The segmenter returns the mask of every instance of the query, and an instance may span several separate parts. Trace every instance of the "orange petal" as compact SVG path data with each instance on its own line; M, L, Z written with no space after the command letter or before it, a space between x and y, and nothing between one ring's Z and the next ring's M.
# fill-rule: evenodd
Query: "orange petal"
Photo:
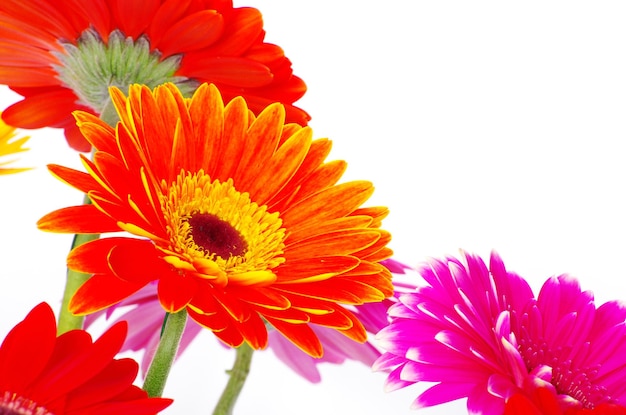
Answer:
M288 243L293 243L293 241L298 241L309 238L342 230L352 229L350 230L368 228L372 222L372 218L368 216L363 215L359 216L351 216L331 219L324 222L302 223L289 229Z
M318 358L323 357L323 349L321 343L311 328L306 324L292 324L279 320L271 318L267 318L268 322L283 335L303 351L313 357Z
M281 104L277 103L264 110L250 126L247 133L246 146L246 150L241 157L236 171L232 178L236 188L249 177L257 177L261 171L265 169L267 162L276 149L284 121L284 108Z
M236 327L242 335L247 343L254 349L262 349L266 347L268 343L268 335L264 320L256 313L252 313L249 319L241 323L237 323Z
M322 235L315 236L303 241L299 241L286 245L285 250L285 256L289 259L296 259L310 257L316 257L330 255L349 255L362 250L372 245L380 238L380 234L379 230L360 229L349 229L347 230L342 230Z
M38 228L44 231L65 233L96 234L110 232L119 232L120 228L115 221L101 212L94 205L82 205L80 206L66 207L47 214L37 222Z
M104 274L110 272L109 264L107 259L110 251L116 246L124 242L130 238L112 237L110 238L97 239L80 245L72 250L67 257L67 264L70 269L89 274L93 273Z
M315 280L323 280L348 271L358 266L360 261L357 257L342 255L333 256L329 255L327 256L305 257L287 261L275 270L278 277L276 284L310 282L312 277L319 277Z
M214 172L213 177L222 181L225 181L233 176L246 149L247 141L245 138L248 127L248 110L245 100L241 98L236 98L227 104L224 110L224 116L223 125L224 131L220 145L219 151L220 157L206 153L205 157L211 157L214 164L209 164L208 172Z
M318 221L323 221L345 216L353 211L370 197L373 192L373 187L370 182L364 181L356 181L341 184L325 189L299 202L292 205L282 212L281 216L285 227L293 226L299 223L313 220Z
M48 166L49 171L56 177L64 182L85 193L89 192L90 189L101 187L89 174L66 167L52 164Z
M76 315L86 315L106 308L118 303L142 288L145 285L129 283L111 275L94 275L78 289L76 293L71 299L69 305L69 310Z
M215 178L215 170L218 164L223 138L228 137L232 140L239 140L248 126L239 122L247 111L244 104L241 100L229 103L226 112L238 111L238 116L235 117L234 125L224 125L224 104L218 90L214 85L202 84L194 93L189 104L189 112L194 130L193 140L187 144L194 153L192 160L196 161L195 165L189 165L189 171L197 171L203 168L210 177ZM235 129L240 131L236 134L232 133ZM208 112L206 108L212 108Z
M154 246L150 241L127 238L121 238L122 240L110 250L107 260L110 268L114 275L127 282L145 285L149 282L160 278L170 274L170 270L158 256Z
M282 189L295 173L303 161L311 145L312 131L308 128L304 128L299 131L282 145L278 150L269 160L257 176L250 175L248 180L240 184L241 188L245 188L256 203L263 205Z
M255 287L251 289L239 289L229 290L230 295L236 296L238 298L242 301L250 304L254 306L258 306L264 308L268 308L284 310L290 307L291 303L288 298L277 292L271 288L261 287Z
M97 149L111 154L119 158L119 151L116 145L115 130L94 115L84 111L74 111L72 114L80 131L86 140Z
M163 274L159 280L158 287L158 294L160 302L163 308L170 313L174 313L179 311L186 307L198 290L198 284L193 277L185 275L180 275L174 272L168 272Z

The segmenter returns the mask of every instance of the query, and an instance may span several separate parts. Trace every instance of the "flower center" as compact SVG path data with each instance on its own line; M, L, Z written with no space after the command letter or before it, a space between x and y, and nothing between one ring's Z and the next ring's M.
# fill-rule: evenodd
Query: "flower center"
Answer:
M240 256L246 251L247 245L245 241L238 231L229 223L220 219L216 215L196 213L191 216L187 221L191 227L190 232L195 243L202 248L208 253L214 253L223 258L229 258L233 256Z
M65 86L74 91L79 99L78 103L90 107L98 114L102 114L110 103L108 88L114 86L126 91L129 85L136 83L143 84L153 88L166 82L174 82L186 95L194 91L197 86L196 82L180 76L173 76L180 66L181 55L174 55L162 60L159 51L150 51L149 41L143 36L135 40L130 37L126 37L117 29L109 35L106 45L96 31L87 28L75 43L61 42L66 53L53 52L61 64L53 66Z
M174 183L169 186L164 180L161 184L162 193L161 203L167 225L167 230L170 238L169 245L160 247L164 252L173 254L192 264L208 260L231 277L236 274L270 270L284 262L283 254L285 233L278 212L269 213L266 206L260 206L250 200L248 193L241 193L236 190L231 179L225 182L213 181L202 170L196 173L181 172Z
M611 400L605 387L595 384L592 380L600 367L584 367L580 368L576 367L571 360L560 357L570 355L569 350L551 350L546 342L536 343L522 337L519 348L527 367L530 370L541 365L547 365L552 367L552 378L551 382L555 387L558 393L567 395L579 401L585 408L592 409L598 403Z
M13 393L7 391L0 395L0 415L55 415L32 400L23 398Z

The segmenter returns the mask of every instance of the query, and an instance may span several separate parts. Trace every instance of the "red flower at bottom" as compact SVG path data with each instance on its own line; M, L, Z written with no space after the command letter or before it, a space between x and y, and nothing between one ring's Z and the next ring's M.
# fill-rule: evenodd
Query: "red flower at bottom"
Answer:
M506 401L504 415L626 415L626 407L612 403L602 403L591 409L582 407L582 405L573 406L563 405L559 402L559 397L555 387L551 384L539 378L528 378L526 384L525 391L520 391L510 396Z
M11 330L0 347L0 414L17 415L99 415L122 414L147 415L156 414L171 404L172 399L148 398L147 393L132 384L138 371L138 364L133 359L114 359L126 337L127 327L125 323L116 324L94 342L86 331L76 329L56 337L56 325L54 313L48 304L42 302L28 314L25 319Z

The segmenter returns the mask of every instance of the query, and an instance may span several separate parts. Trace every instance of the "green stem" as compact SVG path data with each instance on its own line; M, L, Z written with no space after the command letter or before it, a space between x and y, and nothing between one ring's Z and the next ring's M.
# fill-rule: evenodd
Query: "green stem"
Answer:
M84 316L74 316L69 310L69 302L80 286L89 279L91 275L75 271L68 268L67 271L66 283L63 295L61 308L59 314L57 331L59 335L74 329L83 329ZM75 234L70 251L82 244L99 238L99 234ZM83 204L90 204L90 199L86 194L83 200Z
M80 286L88 280L91 275L72 270L68 268L66 283L63 295L61 308L59 313L58 326L58 335L74 329L82 329L83 326L84 316L74 316L69 310L69 302ZM71 248L72 250L82 244L99 238L99 234L75 234Z
M69 310L69 302L80 286L81 286L89 279L91 275L75 271L68 268L66 283L63 295L61 307L59 314L58 325L57 331L59 335L68 331L75 329L83 329L84 316L75 316ZM99 117L110 126L114 127L119 118L110 99L109 99L104 111ZM71 250L85 243L95 240L99 238L99 234L76 234L71 245ZM86 194L83 200L83 204L87 204L92 203Z
M233 409L237 399L243 387L250 370L250 366L253 353L253 349L245 342L236 349L236 356L233 368L229 371L230 377L228 382L212 415L232 415Z
M187 313L184 308L180 312L169 314L156 351L145 378L143 389L147 392L149 397L159 397L162 395L165 385L168 376L179 346L185 326L187 318Z

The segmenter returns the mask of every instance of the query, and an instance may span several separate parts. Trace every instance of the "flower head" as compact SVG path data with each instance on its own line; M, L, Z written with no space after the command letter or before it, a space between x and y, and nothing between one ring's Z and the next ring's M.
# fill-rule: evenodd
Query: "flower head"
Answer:
M29 137L22 137L16 140L11 141L15 136L15 128L6 125L0 118L0 157L14 154L20 152L26 151L27 149L23 147L24 143L28 140ZM0 162L0 174L10 174L28 170L28 168L13 168L1 167L13 162L13 160L9 160Z
M281 104L270 105L256 118L239 97L224 106L218 90L213 85L202 84L189 100L171 83L152 90L144 86L132 85L128 98L115 88L111 93L121 121L115 130L87 112L76 113L80 130L97 150L92 163L82 155L88 174L58 166L49 167L56 176L88 194L93 204L66 208L47 215L38 222L42 230L75 233L102 233L126 231L137 237L108 237L78 247L69 256L67 265L78 271L95 274L78 290L69 307L76 314L89 314L120 302L152 281L158 281L158 296L162 307L170 313L185 309L196 322L210 329L227 344L235 347L245 341L255 349L267 345L267 322L313 357L322 355L321 345L310 324L330 327L359 342L367 339L364 327L351 311L342 306L381 301L392 294L391 274L380 262L392 254L386 245L391 236L379 226L388 209L382 207L360 208L374 190L369 182L360 181L336 184L345 169L345 162L323 162L331 146L328 140L312 140L311 129L293 124L284 124L284 110Z
M536 300L527 283L514 273L507 272L499 256L492 254L489 270L480 258L465 254L466 264L454 258L432 261L419 271L428 284L400 297L399 303L390 308L391 324L379 333L383 348L387 350L375 364L376 369L392 370L386 383L389 389L401 388L420 381L437 382L414 401L414 407L430 406L465 397L471 414L503 414L506 400L520 393L529 396L539 382L550 386L561 410L591 409L604 404L623 404L626 399L623 379L626 374L626 343L622 340L626 334L626 308L616 302L609 302L596 309L591 293L581 291L576 279L564 275L548 279ZM519 403L519 397L512 400Z
M15 326L5 338L0 348L0 413L26 415L61 415L65 414L82 415L113 413L128 413L148 415L157 413L171 404L171 399L148 398L147 393L132 385L138 370L138 364L131 359L114 359L124 341L126 330L125 322L116 324L94 342L86 331L78 330L71 331L57 337L54 313L47 304L41 303L32 310L21 323Z
M244 95L251 110L258 111L274 101L286 104L288 120L305 125L309 118L305 112L291 105L303 95L306 89L302 80L293 75L290 62L278 46L265 42L261 12L253 8L234 8L231 0L89 0L5 0L0 3L0 82L9 86L25 98L7 109L3 116L8 124L24 128L64 127L69 144L77 150L89 151L88 144L77 130L70 112L79 109L99 115L109 107L108 86L117 86L125 90L130 84L139 83L153 87L166 82L174 82L190 93L202 81L217 84L226 100Z

